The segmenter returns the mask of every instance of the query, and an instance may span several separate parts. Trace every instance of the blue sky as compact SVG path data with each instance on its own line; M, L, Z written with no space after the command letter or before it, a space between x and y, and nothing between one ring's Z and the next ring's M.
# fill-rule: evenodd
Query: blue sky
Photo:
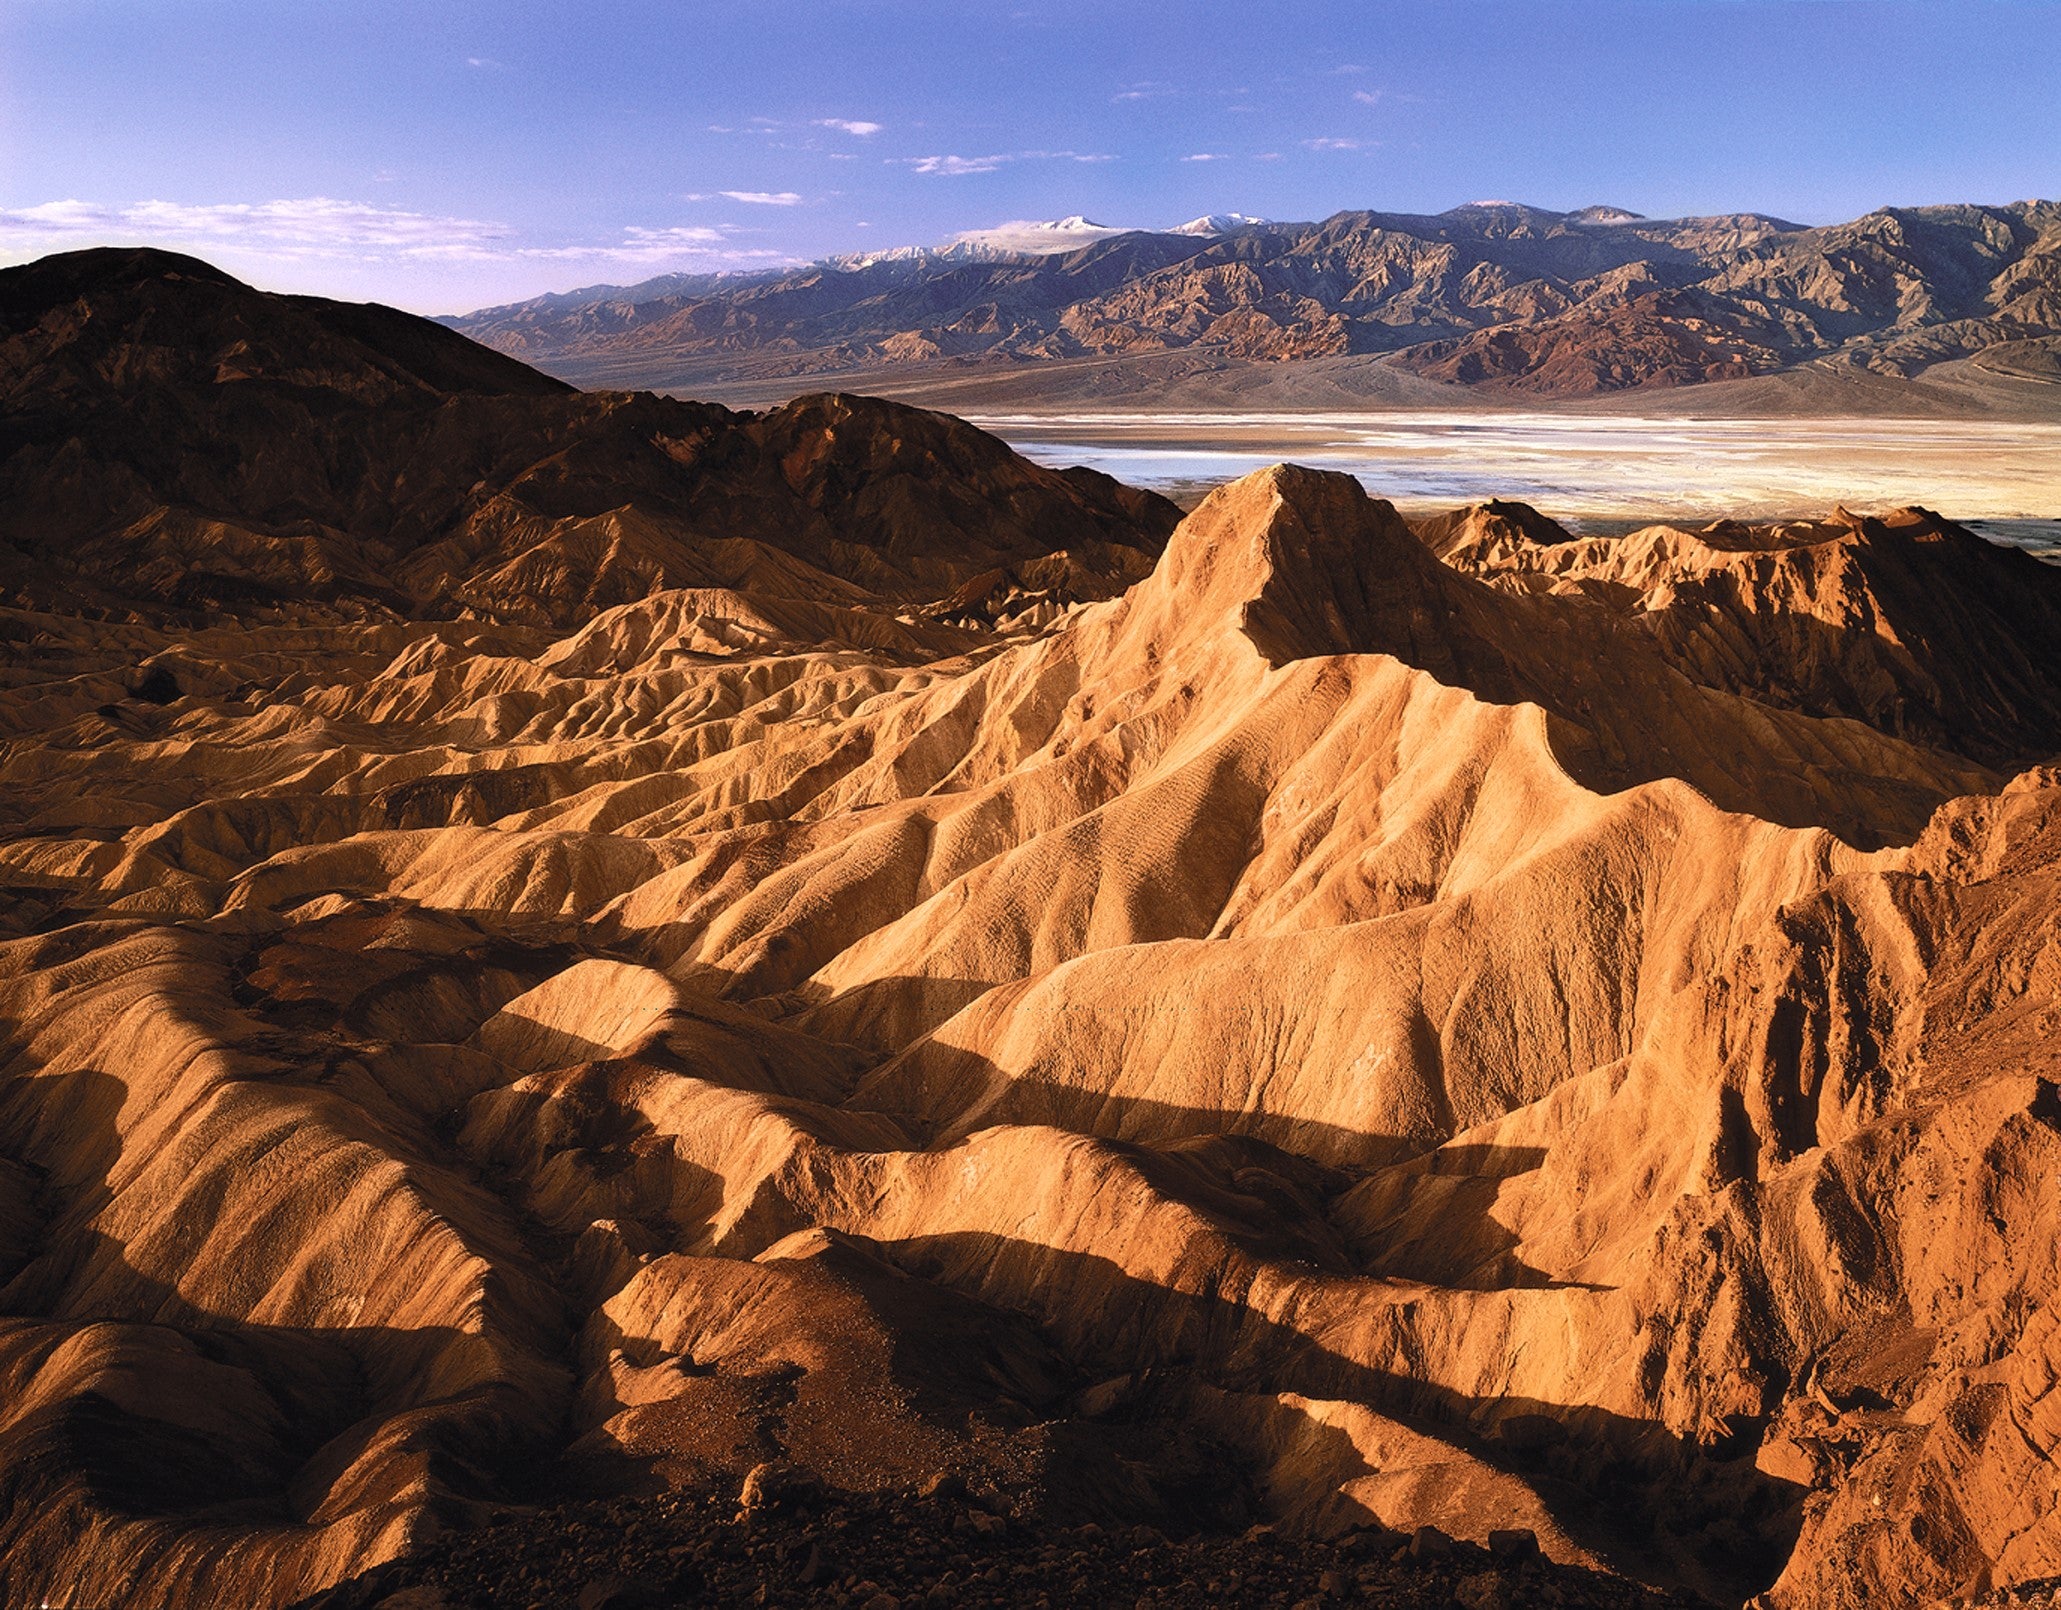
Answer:
M2020 0L1475 0L1132 4L1122 0L726 0L720 3L163 0L0 0L0 261L78 245L141 240L195 251L259 283L447 312L595 282L628 282L675 269L749 268L1078 212L1110 225L1169 225L1209 210L1300 220L1354 207L1429 211L1491 196L1564 209L1600 201L1656 216L1749 209L1826 223L1884 205L2061 194L2061 5Z

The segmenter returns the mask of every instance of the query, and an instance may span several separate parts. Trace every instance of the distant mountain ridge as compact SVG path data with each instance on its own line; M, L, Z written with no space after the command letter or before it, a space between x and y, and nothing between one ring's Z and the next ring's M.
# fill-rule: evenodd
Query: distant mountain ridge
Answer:
M2028 383L2061 380L2061 202L1886 208L1844 224L1814 228L1755 213L1656 221L1606 205L1565 213L1501 201L1473 203L1436 215L1348 211L1315 223L1274 223L1216 214L1169 231L1109 230L1082 217L963 236L950 246L852 256L750 277L681 276L512 304L443 321L486 344L576 382L666 387L739 377L857 376L1098 361L1122 367L1181 357L1183 373L1327 358L1376 368L1394 381L1563 398L1772 375L1812 365L1908 380L1939 364L1973 359L1984 372Z

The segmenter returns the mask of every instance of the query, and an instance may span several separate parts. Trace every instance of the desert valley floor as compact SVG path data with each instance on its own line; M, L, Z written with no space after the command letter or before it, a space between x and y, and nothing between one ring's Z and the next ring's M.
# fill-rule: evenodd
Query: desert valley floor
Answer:
M1815 516L1843 503L1860 509L1918 505L1953 509L1959 523L2049 554L2061 554L2061 425L2047 422L1845 418L1705 419L1476 409L1470 412L1290 413L1234 416L1143 412L981 415L970 418L1042 465L1090 467L1189 503L1216 485L1284 460L1348 473L1413 519L1491 497L1549 508L1557 522L1581 532L1634 530L1665 510L1671 523L1700 526L1722 518L1771 523Z
M564 386L403 314L256 293L188 258L93 252L0 274L0 1601L90 1607L285 1606L537 1506L819 1483L880 1526L928 1526L941 1490L983 1495L975 1534L1018 1526L1287 1539L1252 1587L1157 1601L1266 1604L1299 1539L1531 1530L1551 1560L1738 1605L1923 1604L2061 1576L2061 571L1920 509L1574 535L1520 503L1478 503L1409 523L1347 475L1273 466L1179 509L1097 475L1041 467L947 416L834 395L759 414ZM880 1602L790 1563L756 1603ZM996 1583L963 1580L927 1603L1018 1603Z

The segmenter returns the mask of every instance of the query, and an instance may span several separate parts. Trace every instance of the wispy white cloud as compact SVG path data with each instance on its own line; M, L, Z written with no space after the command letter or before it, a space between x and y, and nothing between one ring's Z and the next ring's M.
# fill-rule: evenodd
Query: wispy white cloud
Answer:
M624 232L627 241L638 244L663 245L700 245L717 243L726 238L720 229L695 226L677 226L655 229L638 226L628 226Z
M999 155L969 158L956 155L934 155L916 158L903 159L917 174L958 176L993 172L1012 159L1006 155Z
M704 269L785 264L798 261L793 255L768 248L741 248L728 245L726 231L689 225L658 228L627 226L619 242L519 248L511 257L640 266L676 265Z
M1322 137L1302 141L1301 144L1307 149L1314 151L1354 151L1362 149L1364 142L1348 138Z
M107 210L95 204L73 199L48 202L12 211L0 211L0 229L12 227L58 231L95 228L107 217Z
M851 120L834 118L815 119L815 126L833 129L855 136L865 137L873 135L882 131L883 125L877 122L865 120Z
M1110 97L1113 103L1136 102L1167 97L1176 93L1175 85L1162 81L1141 81L1129 85Z
M424 253L488 247L506 239L507 227L489 221L421 213L323 197L252 203L186 204L154 199L116 208L72 199L0 212L0 245L55 249L93 239L202 242L236 241L292 256L377 252Z
M1034 150L972 157L941 155L887 159L892 163L910 166L917 174L939 176L959 176L992 172L1007 164L1031 161L1068 161L1087 164L1105 163L1114 160L1110 154Z
M1202 163L1228 160L1228 153L1198 152L1180 158L1181 161L1189 163Z
M188 204L154 200L116 207L69 198L0 212L0 255L17 258L99 244L158 245L209 254L231 252L276 263L514 262L527 259L572 260L642 265L681 262L710 267L796 260L776 250L732 247L725 229L699 226L627 226L615 240L548 246L523 244L509 227L497 222L408 211L320 197L254 203Z
M696 203L727 199L748 204L778 206L792 206L801 204L804 198L801 194L789 191L777 192L734 190L723 190L712 192L681 192L679 199Z
M468 68L485 71L506 71L505 64L494 58L479 56L467 56L463 62Z
M1372 106L1381 104L1387 95L1387 90L1378 88L1371 91L1365 90L1357 90L1353 92L1353 100L1359 103Z

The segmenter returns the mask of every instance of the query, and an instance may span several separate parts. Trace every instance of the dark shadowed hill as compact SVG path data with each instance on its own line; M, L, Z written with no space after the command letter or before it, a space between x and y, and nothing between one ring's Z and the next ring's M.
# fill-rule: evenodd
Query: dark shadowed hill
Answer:
M71 253L0 273L0 540L10 545L9 594L119 614L135 600L195 608L327 605L569 623L662 586L730 586L821 601L941 599L977 576L1040 563L1034 591L1100 597L1144 574L1178 511L1099 476L1048 472L956 419L862 398L817 396L761 416L644 395L579 392L428 321L389 309L261 293L196 260L153 251Z

